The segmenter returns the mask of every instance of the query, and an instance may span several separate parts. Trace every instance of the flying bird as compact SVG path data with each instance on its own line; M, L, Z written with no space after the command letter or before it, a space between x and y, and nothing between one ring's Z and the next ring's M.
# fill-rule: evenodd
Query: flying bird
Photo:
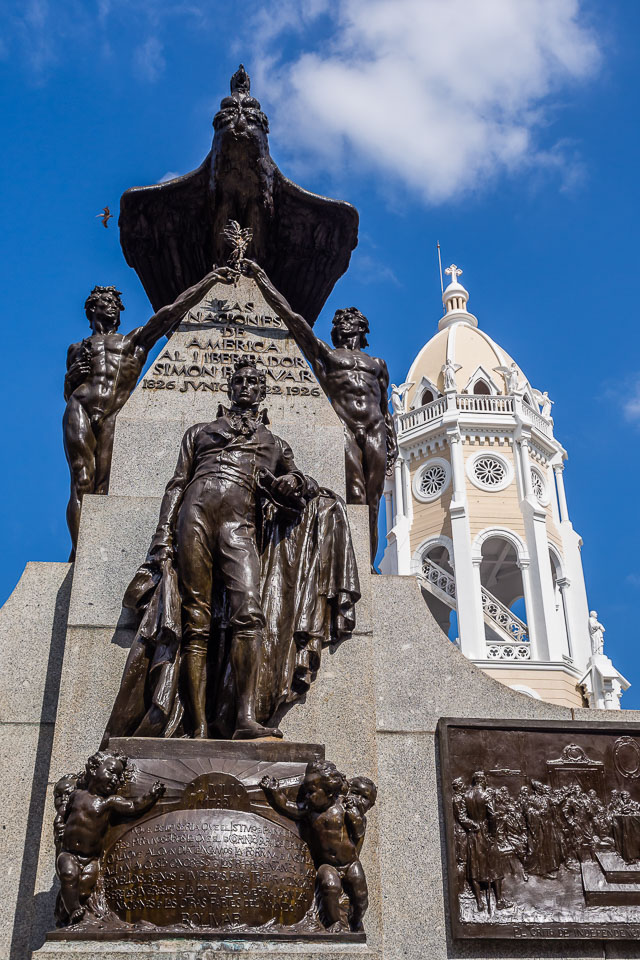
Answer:
M101 214L96 215L96 218L101 218L102 225L106 228L108 228L108 221L114 217L110 212L109 206L105 206Z

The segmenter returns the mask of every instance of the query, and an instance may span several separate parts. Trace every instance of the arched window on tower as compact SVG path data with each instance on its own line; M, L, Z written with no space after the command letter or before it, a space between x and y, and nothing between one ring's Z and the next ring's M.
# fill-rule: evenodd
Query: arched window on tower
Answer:
M480 565L480 575L487 647L487 659L510 660L514 661L531 659L528 632L526 625L527 615L525 607L522 574L515 549L511 541L497 535L486 540L482 546L482 559Z
M550 550L549 555L554 593L555 607L556 619L557 617L556 627L558 634L563 640L566 647L566 652L569 657L573 658L573 653L568 628L568 613L566 607L564 591L561 587L565 582L560 559L554 552Z
M423 553L422 560L422 577L437 585L443 595L452 595L452 602L448 604L423 587L423 595L428 607L442 630L454 644L458 641L458 628L454 597L455 593L455 588L451 591L446 587L450 575L450 583L455 584L454 574L447 548L440 544L434 544Z
M483 379L478 379L475 383L473 387L473 393L476 395L490 395L491 392L489 386Z
M421 400L421 405L425 405L432 402L435 399L432 390L426 389L423 393Z

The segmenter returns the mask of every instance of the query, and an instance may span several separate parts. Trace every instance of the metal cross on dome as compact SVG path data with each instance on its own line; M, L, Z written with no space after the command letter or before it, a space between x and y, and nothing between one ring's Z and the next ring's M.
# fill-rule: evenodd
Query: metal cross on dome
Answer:
M463 273L462 269L458 268L456 264L452 264L447 268L445 269L445 273L451 277L451 282L456 284L458 276Z

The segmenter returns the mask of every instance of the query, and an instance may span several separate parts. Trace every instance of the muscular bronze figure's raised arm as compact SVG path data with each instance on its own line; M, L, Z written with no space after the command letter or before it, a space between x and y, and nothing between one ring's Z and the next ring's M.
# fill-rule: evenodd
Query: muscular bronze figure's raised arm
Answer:
M319 382L345 426L345 446L347 503L368 504L371 554L372 566L377 552L378 534L377 529L379 504L383 492L385 471L390 471L397 457L397 439L387 400L389 377L385 361L363 352L367 345L368 321L360 311L353 307L337 311L333 320L332 338L334 349L318 338L304 318L293 311L286 299L273 285L261 267L253 261L243 260L245 267L256 282L267 302L282 319L309 362Z
M162 336L170 334L185 315L216 282L232 282L233 274L227 267L213 270L198 283L180 295L173 304L163 307L144 325L124 335L117 332L123 307L119 291L113 286L96 286L86 300L85 309L92 331L91 335L78 343L72 344L68 350L64 394L67 404L63 420L64 445L71 476L71 490L67 513L67 519L72 541L71 559L75 557L82 499L85 493L106 494L108 487L116 416L134 389L150 350Z

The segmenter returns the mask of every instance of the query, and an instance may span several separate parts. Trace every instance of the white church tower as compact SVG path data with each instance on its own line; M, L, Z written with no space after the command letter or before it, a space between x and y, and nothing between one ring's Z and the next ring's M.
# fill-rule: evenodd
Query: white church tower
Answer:
M452 610L457 614L457 641L463 654L496 679L533 697L564 705L619 709L621 692L630 685L603 653L603 629L588 606L580 553L581 540L570 520L563 480L566 451L555 437L549 396L534 389L518 364L479 327L477 318L467 310L468 293L458 280L461 270L454 264L445 271L451 279L443 294L444 312L435 335L423 347L410 368L406 383L391 390L400 454L386 488L387 546L381 565L382 572L418 576L427 603L444 630L449 633Z

